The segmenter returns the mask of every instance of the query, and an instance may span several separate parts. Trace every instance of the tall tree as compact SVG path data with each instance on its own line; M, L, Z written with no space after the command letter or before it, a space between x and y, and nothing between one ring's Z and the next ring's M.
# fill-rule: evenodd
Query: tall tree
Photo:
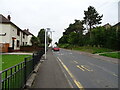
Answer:
M41 44L44 45L45 41L45 29L41 29L38 34L38 36L37 36ZM52 39L48 36L46 36L47 38L48 46L52 41Z
M41 44L44 44L45 42L45 31L46 30L42 29L38 32L38 36L37 36L39 39Z
M72 32L79 33L83 34L82 33L84 29L83 24L83 22L79 20L75 20L75 23L69 25L69 26L67 29L66 28L64 33L66 34L70 34Z
M97 12L93 6L89 6L87 11L84 11L84 16L85 14L84 21L84 22L88 27L89 25L88 29L89 27L90 37L91 39L91 29L95 26L99 24L101 24L101 22L103 15L100 16L98 12Z
M40 43L37 37L33 36L31 39L31 42L33 46L38 46Z

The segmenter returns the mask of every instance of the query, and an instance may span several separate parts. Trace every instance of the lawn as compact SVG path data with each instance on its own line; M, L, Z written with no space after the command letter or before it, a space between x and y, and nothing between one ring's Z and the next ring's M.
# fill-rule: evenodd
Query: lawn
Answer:
M111 53L107 53L101 54L100 55L109 57L116 58L120 59L120 52L115 52Z
M24 58L32 55L2 55L2 70L4 70L19 63L25 60L24 59ZM0 57L1 57L1 56L0 55ZM1 68L1 67L0 66L0 68Z

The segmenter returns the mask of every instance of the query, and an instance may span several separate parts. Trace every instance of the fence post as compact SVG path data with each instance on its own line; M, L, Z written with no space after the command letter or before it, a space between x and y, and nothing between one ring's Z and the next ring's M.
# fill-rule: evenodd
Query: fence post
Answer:
M24 58L25 67L24 68L24 82L26 85L27 76L27 72L26 68L27 64L26 61L27 63L27 58Z
M33 65L32 63L33 67L33 71L34 70L35 62L35 56L33 52L32 61L33 59Z
M2 90L2 71L0 71L0 90Z

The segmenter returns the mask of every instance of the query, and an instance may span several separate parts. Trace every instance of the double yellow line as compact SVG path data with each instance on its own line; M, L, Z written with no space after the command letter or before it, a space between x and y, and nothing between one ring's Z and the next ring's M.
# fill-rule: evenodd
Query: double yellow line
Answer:
M84 90L84 89L80 82L76 80L76 79L70 71L66 66L60 59L61 58L57 57L60 62L64 68L68 73L73 80L77 87L81 89L79 90Z

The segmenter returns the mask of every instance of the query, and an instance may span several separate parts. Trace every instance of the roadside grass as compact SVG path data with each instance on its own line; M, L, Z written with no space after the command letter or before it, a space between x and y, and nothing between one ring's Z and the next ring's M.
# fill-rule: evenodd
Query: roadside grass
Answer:
M1 55L2 57L2 70L4 70L19 63L25 60L24 59L24 58L32 55ZM0 68L1 68L1 67L0 66Z
M116 58L120 59L120 52L114 52L113 50L105 48L91 47L89 46L85 47L87 46L83 47L74 47L71 49L81 51L88 52L94 54L101 53L103 53L98 55L100 55L109 57Z
M120 59L120 52L112 52L114 53L110 53L98 54L100 55L109 57L116 58Z
M99 53L108 52L112 52L114 50L103 48L93 47L87 46L83 46L85 47L74 47L71 49L75 50L87 52L94 54Z
M82 47L78 46L71 45L67 44L60 45L61 48L63 48L75 50L79 51L88 52L94 54L98 54L104 56L115 58L116 58L120 59L120 52L115 52L115 51L110 49L97 47L85 46ZM102 54L99 54L100 53Z
M114 50L108 49L107 48L100 48L100 47L83 46L83 47L79 47L79 46L72 46L67 44L63 45L64 47L61 48L66 48L67 47L67 49L77 50L78 51L88 52L93 54L98 54L103 56L112 57L112 58L117 58L120 59L120 52L115 52ZM101 54L99 54L100 52ZM67 46L65 47L65 46Z

